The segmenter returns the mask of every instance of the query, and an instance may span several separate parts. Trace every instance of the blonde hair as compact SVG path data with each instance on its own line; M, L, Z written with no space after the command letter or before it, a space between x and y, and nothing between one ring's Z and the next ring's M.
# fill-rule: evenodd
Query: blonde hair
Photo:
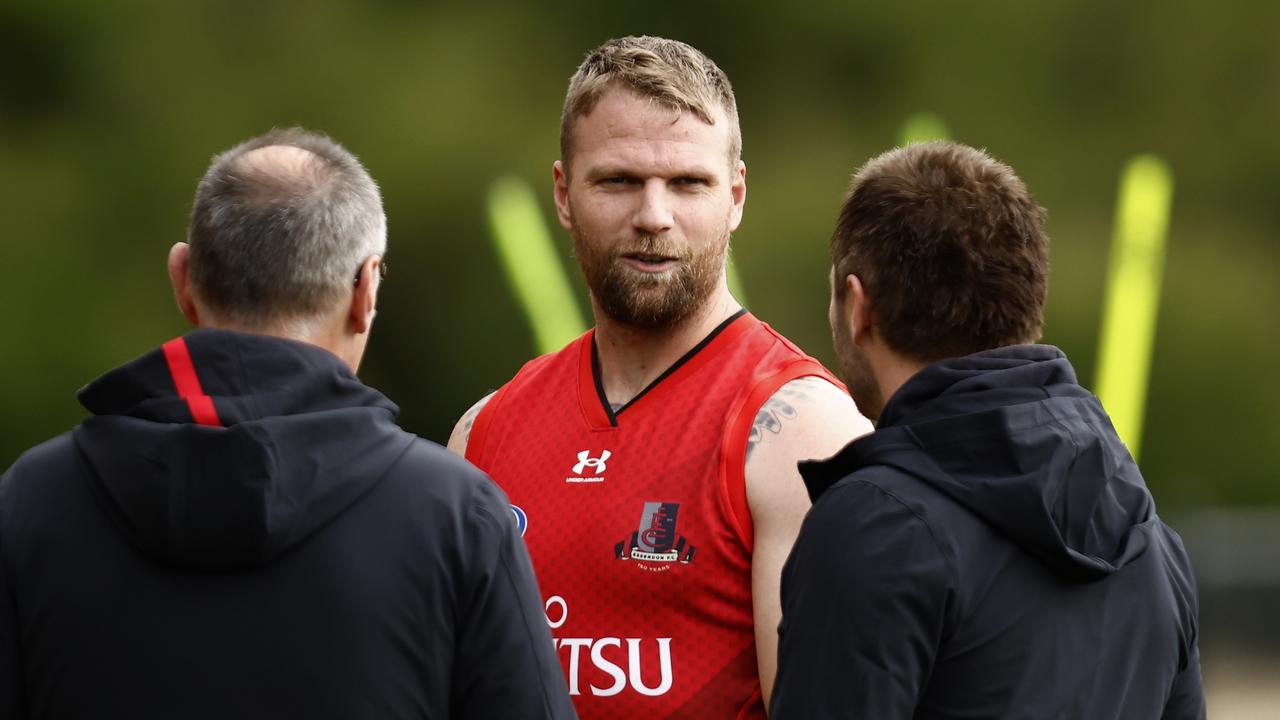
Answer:
M716 120L713 108L718 105L727 117L730 144L729 159L732 164L740 160L742 143L735 97L727 76L713 61L700 51L680 41L650 36L630 36L610 40L589 53L570 80L562 115L560 139L561 160L567 165L573 148L573 128L578 117L589 114L599 100L610 87L620 86L675 110L693 113L704 122L714 125Z

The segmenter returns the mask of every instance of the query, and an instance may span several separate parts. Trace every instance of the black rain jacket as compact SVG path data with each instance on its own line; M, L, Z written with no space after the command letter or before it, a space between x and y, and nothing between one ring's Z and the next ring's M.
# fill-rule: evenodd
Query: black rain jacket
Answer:
M1141 474L1096 398L1078 384L1070 364L1056 347L1013 346L939 362L916 373L888 402L875 433L855 441L830 460L800 464L814 503L783 573L779 669L771 705L773 720L821 720L827 718L1077 718L1081 719L1202 718L1205 712L1199 664L1197 595L1189 562L1179 537L1159 519Z
M574 718L525 548L503 493L482 473L440 447L398 429L395 404L358 381L337 357L317 347L270 337L201 329L165 347L186 346L191 365L158 349L96 380L78 395L93 415L72 431L28 451L0 479L0 718L309 718ZM192 418L211 411L217 424L195 424Z

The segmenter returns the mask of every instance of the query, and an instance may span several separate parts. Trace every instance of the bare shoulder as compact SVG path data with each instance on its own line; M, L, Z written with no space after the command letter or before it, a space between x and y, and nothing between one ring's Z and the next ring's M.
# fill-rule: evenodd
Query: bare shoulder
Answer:
M820 377L813 376L796 379L784 385L762 404L751 427L747 445L744 471L748 503L754 516L800 504L807 510L808 497L797 467L798 461L827 458L835 454L851 441L872 431L872 424L858 410L854 401L843 389Z
M447 446L449 450L460 456L465 457L467 445L470 437L471 430L477 416L495 393L489 393L473 405L457 422L450 436Z
M858 410L854 400L841 388L820 377L810 376L796 379L782 386L761 406L751 427L746 453L747 468L749 475L754 459L792 464L800 460L830 457L854 439L872 431L872 425Z
M859 413L853 400L843 389L820 377L803 377L784 384L757 411L749 433L744 470L746 497L753 527L752 572L753 608L756 630L757 657L763 696L770 697L775 672L778 637L776 630L781 619L780 580L782 569L811 503L796 463L802 460L830 457L852 440L873 430L870 422Z

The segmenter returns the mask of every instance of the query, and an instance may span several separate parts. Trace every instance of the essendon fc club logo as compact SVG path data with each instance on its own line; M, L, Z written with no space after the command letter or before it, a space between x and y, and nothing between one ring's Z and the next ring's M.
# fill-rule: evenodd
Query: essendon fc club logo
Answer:
M622 560L636 560L638 565L649 570L660 571L668 569L668 564L676 562L687 564L693 559L695 548L676 532L680 503L646 502L643 507L638 528L627 538L615 545L615 558ZM653 566L649 563L661 563L663 566Z

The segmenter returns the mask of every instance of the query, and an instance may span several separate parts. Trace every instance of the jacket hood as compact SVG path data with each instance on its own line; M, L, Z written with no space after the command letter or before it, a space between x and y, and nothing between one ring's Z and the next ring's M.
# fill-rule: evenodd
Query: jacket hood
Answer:
M854 442L830 460L800 464L813 500L842 477L871 466L888 466L914 477L941 492L1026 549L1062 577L1083 581L1107 576L1137 558L1146 549L1151 526L1159 522L1142 476L1096 397L1079 385L1069 361L1056 347L1024 344L941 361L918 372L887 403L875 432Z
M398 408L380 393L361 384L342 361L322 348L278 338L219 330L197 330L98 378L78 393L79 400L93 415L73 431L73 438L92 472L94 486L120 531L143 553L165 564L203 568L231 568L263 565L334 518L377 482L413 440L393 424Z

